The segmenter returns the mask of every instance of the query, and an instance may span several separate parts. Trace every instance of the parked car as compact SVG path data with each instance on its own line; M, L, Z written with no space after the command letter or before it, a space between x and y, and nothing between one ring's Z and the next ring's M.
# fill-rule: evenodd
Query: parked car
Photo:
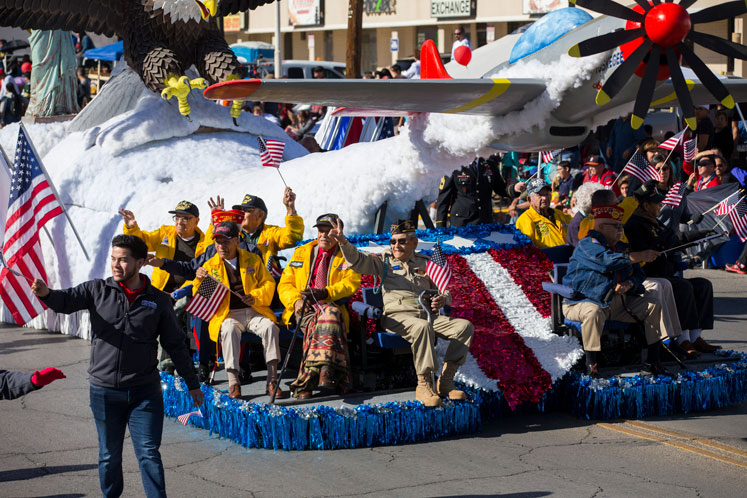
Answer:
M341 79L345 78L345 64L337 62L327 61L288 60L282 61L281 72L282 77L290 79L313 79L313 68L319 66L324 68L326 78L331 79ZM247 64L248 75L256 74L258 77L263 78L268 74L274 74L274 60L259 59L253 64Z

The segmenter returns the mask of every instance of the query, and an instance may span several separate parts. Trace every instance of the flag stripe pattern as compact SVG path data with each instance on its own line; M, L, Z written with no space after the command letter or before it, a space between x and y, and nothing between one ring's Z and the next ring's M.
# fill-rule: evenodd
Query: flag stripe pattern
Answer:
M674 150L679 144L682 139L687 128L685 128L678 133L674 135L659 145L659 148L670 150Z
M273 278L278 279L282 276L282 272L278 265L275 264L275 256L268 256L267 266L266 267L268 271Z
M46 272L44 268L38 231L50 220L63 213L62 207L58 201L49 182L40 165L40 160L35 154L24 127L20 127L11 177L9 204L3 249L3 256L8 267L31 279L37 278L46 281ZM0 296L18 325L24 325L46 308L31 292L29 281L10 272L6 267L0 273Z
M556 150L546 151L542 151L540 154L542 162L545 163L549 163L553 161L561 151L562 150L558 149Z
M729 217L736 233L739 237L741 242L747 242L747 205L742 198L729 212Z
M731 195L720 202L717 207L715 211L715 216L722 216L726 215L730 213L733 206L739 198L737 195Z
M696 152L696 139L694 138L683 143L683 147L684 151L683 158L685 162L692 162Z
M261 137L258 137L258 146L260 154L260 159L263 166L268 167L273 167L278 168L282 161L285 144L285 142L278 140L272 140L270 139L266 140Z
M183 414L177 417L178 421L183 425L186 426L188 422L188 421L191 416L202 417L202 415L198 408L197 410Z
M228 289L225 285L210 277L206 277L200 284L195 295L186 307L185 311L202 320L209 321L213 316L228 293Z
M623 173L629 173L638 179L643 183L650 180L660 180L660 173L650 164L646 158L637 151L636 151L623 169Z
M670 188L661 204L672 206L675 207L679 206L683 198L684 192L686 188L686 183L682 182L677 182Z
M444 293L451 278L451 273L448 262L443 253L440 244L437 243L433 250L431 258L426 265L426 273L436 286L440 293Z

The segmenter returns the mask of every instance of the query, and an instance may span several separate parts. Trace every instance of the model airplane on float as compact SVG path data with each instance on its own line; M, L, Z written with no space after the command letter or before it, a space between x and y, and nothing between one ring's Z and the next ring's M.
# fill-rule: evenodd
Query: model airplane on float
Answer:
M559 106L553 110L545 126L531 132L501 137L495 147L504 150L542 150L576 145L587 136L596 115L620 107L623 115L633 106L632 127L639 128L650 108L669 108L678 100L688 126L693 129L697 127L693 102L701 104L720 103L731 109L736 101L747 101L747 78L717 78L687 44L691 42L730 57L747 59L747 47L712 35L696 31L696 25L735 17L747 13L747 1L741 0L728 2L692 13L687 10L698 0L681 0L678 4L652 0L637 0L633 9L610 0L570 0L573 4L604 14L595 18L579 8L559 9L548 14L532 25L521 35L509 35L510 54L504 53L501 60L479 61L479 77L453 79L444 68L434 43L428 40L421 49L421 80L241 80L216 84L206 89L204 95L209 99L269 101L344 107L340 112L348 115L403 114L424 112L500 116L519 110L546 90L547 79L491 79L491 75L523 61L556 62L564 53L579 58L608 51L608 56L590 78L565 93ZM680 66L683 58L698 78L686 79ZM503 39L475 50L475 61L481 50L489 50Z

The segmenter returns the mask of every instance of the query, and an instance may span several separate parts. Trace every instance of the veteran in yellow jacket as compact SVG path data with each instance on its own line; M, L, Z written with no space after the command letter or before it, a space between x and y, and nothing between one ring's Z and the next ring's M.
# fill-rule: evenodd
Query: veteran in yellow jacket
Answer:
M279 342L279 331L274 314L269 307L275 290L275 282L260 257L248 251L238 248L239 238L239 226L232 222L221 222L213 231L216 254L206 262L197 270L193 288L195 295L200 291L200 286L205 278L212 278L229 289L209 323L210 336L212 340L220 341L229 381L229 397L236 398L241 396L239 376L239 357L242 332L247 331L259 336L262 340L267 371L267 394L271 396L274 392L277 398L288 397L278 386L277 377L277 365L280 357Z
M303 356L298 378L291 384L294 396L303 399L311 397L313 389L318 388L324 394L336 392L343 393L350 389L351 383L346 335L349 324L348 314L344 306L336 306L335 302L352 296L360 287L362 277L348 266L338 248L337 242L328 235L333 222L339 222L337 215L330 213L318 217L314 226L318 229L317 239L297 248L283 272L278 285L278 294L284 307L283 320L289 325L293 319L304 331ZM305 299L316 306L302 307Z
M199 210L196 205L188 201L180 201L171 213L174 219L174 225L163 225L158 229L150 232L141 230L137 223L133 212L125 209L118 210L124 221L123 234L136 236L145 241L149 251L154 251L157 258L166 258L177 261L188 261L202 254L210 243L203 232L198 228L199 218ZM159 268L154 268L151 279L151 284L156 288L165 292L170 293L188 283L184 277L173 275Z
M566 244L566 234L571 217L560 210L550 208L551 186L542 179L534 179L527 182L527 192L530 203L530 208L520 215L516 222L516 228L529 237L533 244L540 249L554 247Z

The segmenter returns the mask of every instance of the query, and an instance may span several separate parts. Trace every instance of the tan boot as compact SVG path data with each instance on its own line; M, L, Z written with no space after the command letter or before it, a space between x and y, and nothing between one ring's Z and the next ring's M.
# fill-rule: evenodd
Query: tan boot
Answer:
M431 378L430 374L426 375L417 375L418 382L415 393L416 395L416 400L422 402L425 407L437 407L441 405L441 400L433 390Z
M439 396L443 397L447 397L453 400L457 400L462 401L467 399L466 394L462 391L456 389L453 380L456 373L459 367L458 365L452 362L445 362L442 369L440 377L438 378L436 390Z

